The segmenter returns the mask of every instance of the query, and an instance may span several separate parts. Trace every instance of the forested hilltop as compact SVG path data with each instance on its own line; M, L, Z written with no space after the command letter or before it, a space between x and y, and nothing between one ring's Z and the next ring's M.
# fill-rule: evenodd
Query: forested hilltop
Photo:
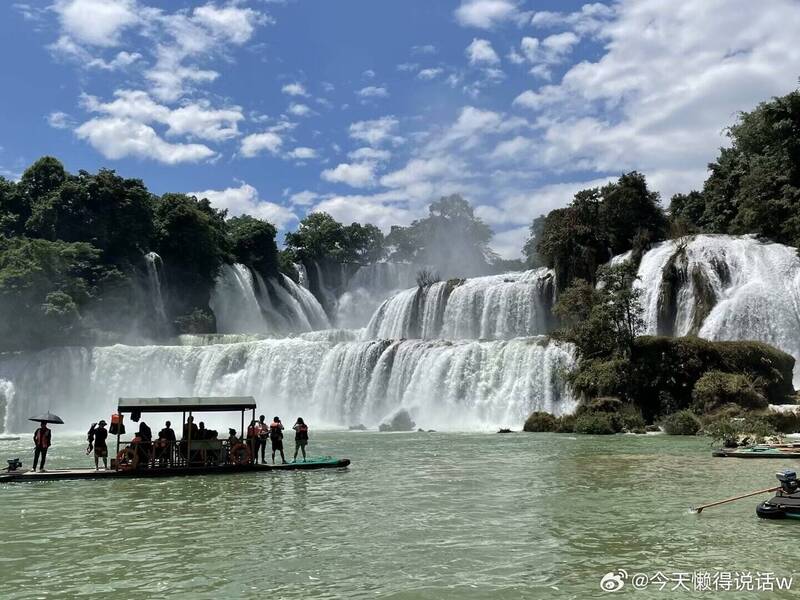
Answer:
M247 215L230 217L207 200L177 193L152 194L141 180L123 178L111 170L70 174L56 158L43 157L28 168L17 183L0 177L0 315L0 351L70 344L95 344L152 339L187 332L215 332L216 325L208 300L222 265L239 261L269 278L281 272L297 281L296 263L309 270L311 290L320 298L315 272L323 272L328 283L341 290L358 267L385 260L408 262L435 270L442 277L460 277L500 272L524 266L520 261L503 261L490 250L491 229L475 215L469 202L456 195L433 201L426 217L384 233L372 224L341 224L325 213L309 213L285 239L284 250L278 247L274 225ZM729 131L731 146L721 151L702 190L673 196L666 211L641 174L632 171L602 188L579 191L568 205L533 220L530 238L522 250L528 267L547 266L555 271L561 306L556 311L564 326L582 320L570 310L590 310L596 299L584 297L604 273L599 269L614 256L630 251L634 266L653 243L696 233L749 233L794 246L800 244L800 93L794 92L741 115ZM156 329L146 292L148 253L158 253L171 292L166 299L167 329ZM618 343L594 339L602 334L561 331L563 337L602 348L591 357L614 357L625 350ZM591 322L611 323L608 314ZM631 273L612 275L625 281Z

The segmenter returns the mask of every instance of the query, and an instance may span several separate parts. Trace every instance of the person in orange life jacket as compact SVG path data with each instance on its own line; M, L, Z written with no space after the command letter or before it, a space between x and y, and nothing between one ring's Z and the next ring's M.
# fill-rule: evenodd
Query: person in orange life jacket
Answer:
M277 415L269 427L269 433L272 446L272 463L275 464L275 455L276 451L280 452L282 463L286 464L283 448L283 431L284 427Z
M96 470L99 470L99 459L102 458L104 464L104 468L108 470L107 458L108 454L107 444L108 430L105 429L106 423L103 419L97 425L94 434L94 459L96 467Z
M47 427L47 423L42 421L39 428L36 429L33 438L35 446L33 469L35 472L41 456L40 472L44 472L47 452L51 444L51 430Z
M251 453L251 460L253 463L257 463L257 451L259 442L260 428L256 420L252 420L247 430L247 444Z
M295 441L296 443L293 462L297 461L298 450L302 450L303 462L306 462L306 451L305 449L308 442L308 427L302 418L298 417L293 429L295 430Z
M266 463L265 454L268 440L269 426L265 421L265 415L260 415L258 423L256 425L258 428L258 437L256 441L256 451L253 459L257 461L257 455L260 447L261 459L261 464Z

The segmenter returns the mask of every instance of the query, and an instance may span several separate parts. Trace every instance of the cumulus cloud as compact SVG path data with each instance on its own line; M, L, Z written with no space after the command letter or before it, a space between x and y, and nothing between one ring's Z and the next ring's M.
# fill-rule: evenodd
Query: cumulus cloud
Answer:
M361 89L356 92L357 95L363 98L383 98L388 97L389 94L387 88L382 86L368 86Z
M370 162L363 162L361 163L340 163L335 168L322 171L321 178L326 181L333 183L342 183L357 188L374 186L375 180L375 164Z
M119 51L112 60L108 61L101 58L93 58L87 63L87 67L94 68L99 68L104 70L113 71L126 68L137 62L142 58L141 54L136 52L132 53L125 51Z
M304 104L300 103L293 103L288 107L288 111L291 115L302 117L307 116L313 112L310 107Z
M427 69L420 70L416 76L420 79L429 81L436 78L445 71L441 68L425 68Z
M250 158L254 157L261 153L265 150L272 154L277 154L283 144L283 140L280 135L272 131L268 131L260 133L251 134L244 137L241 142L240 151L243 156Z
M410 210L400 202L395 194L377 194L373 195L339 195L324 199L313 207L312 212L326 212L341 222L348 223L352 222L371 223L388 232L389 228L393 225L407 225L414 218L425 214L422 210Z
M319 198L319 194L315 192L308 190L304 190L293 194L289 197L289 201L294 205L301 206L308 206L312 204Z
M79 138L85 140L108 159L118 159L129 157L153 159L166 164L175 164L185 162L196 162L216 156L215 152L203 144L189 143L170 143L161 138L152 127L134 119L114 117L100 117L89 120L78 127L75 132Z
M348 153L348 157L357 161L366 161L381 162L388 161L392 154L387 150L378 149L370 147L362 147Z
M349 126L349 134L351 138L364 142L373 146L379 145L384 142L390 142L394 144L398 144L403 142L403 138L394 134L399 123L397 119L393 116L389 115L378 119L361 121L353 123Z
M317 153L315 149L308 147L297 147L288 153L287 156L290 158L298 160L306 160L313 159L317 157Z
M281 90L284 94L292 96L299 96L303 97L308 96L306 89L302 84L298 82L287 84L282 87Z
M125 29L139 23L140 18L137 12L134 0L59 0L52 6L58 16L63 33L79 43L83 43L95 46L111 47L118 44L120 35Z
M504 22L511 21L520 22L525 19L525 14L520 12L515 2L511 0L462 0L461 4L455 11L456 20L463 26L474 27L484 29L490 29Z
M49 114L46 119L50 126L57 129L63 129L72 128L73 124L71 117L67 113L60 111L54 111Z
M500 61L499 57L488 40L476 38L475 37L465 51L471 65L498 65Z
M271 222L279 228L285 228L288 224L297 220L297 216L287 207L261 199L256 188L242 181L240 187L231 187L221 190L208 190L190 193L199 198L207 198L215 208L227 210L230 217L246 214Z

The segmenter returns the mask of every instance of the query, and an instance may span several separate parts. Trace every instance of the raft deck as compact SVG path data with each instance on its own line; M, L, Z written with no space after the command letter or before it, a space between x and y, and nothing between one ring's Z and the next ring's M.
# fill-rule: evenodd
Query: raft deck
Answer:
M748 447L744 448L720 449L712 451L712 457L742 458L751 459L757 458L768 459L791 459L800 460L800 448L784 447Z
M204 475L222 475L229 474L262 473L276 471L312 470L331 468L345 468L350 465L350 460L326 457L312 459L305 462L291 462L284 464L260 464L150 468L131 470L97 470L93 468L82 469L78 468L48 470L44 472L29 470L19 470L11 472L0 472L0 483L27 482L59 480L75 480L90 479L94 480L109 479L155 477L159 478Z

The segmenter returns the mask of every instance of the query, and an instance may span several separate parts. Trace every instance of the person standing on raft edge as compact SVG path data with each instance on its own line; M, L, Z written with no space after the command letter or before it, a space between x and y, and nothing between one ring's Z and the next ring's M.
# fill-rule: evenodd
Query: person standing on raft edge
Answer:
M298 417L293 429L295 430L295 449L293 463L297 461L298 450L302 450L303 462L306 462L306 451L305 449L308 442L308 427L304 422L303 418Z
M284 427L277 415L269 426L270 438L272 445L272 463L275 464L275 456L276 450L280 452L282 463L286 465L286 462L283 447L283 431Z
M257 463L258 448L260 448L261 458L261 462L262 464L266 463L265 455L269 434L269 426L265 421L265 415L260 415L257 425L258 429L258 437L256 441L257 447L254 459Z
M33 439L35 444L34 460L33 465L33 471L36 471L41 456L40 472L44 472L47 452L51 444L51 430L47 427L47 423L41 420L40 425L34 433Z
M108 430L105 429L106 423L103 419L97 425L94 431L94 459L96 468L99 472L99 459L102 458L104 465L104 469L108 470L107 458L108 454L107 444Z

